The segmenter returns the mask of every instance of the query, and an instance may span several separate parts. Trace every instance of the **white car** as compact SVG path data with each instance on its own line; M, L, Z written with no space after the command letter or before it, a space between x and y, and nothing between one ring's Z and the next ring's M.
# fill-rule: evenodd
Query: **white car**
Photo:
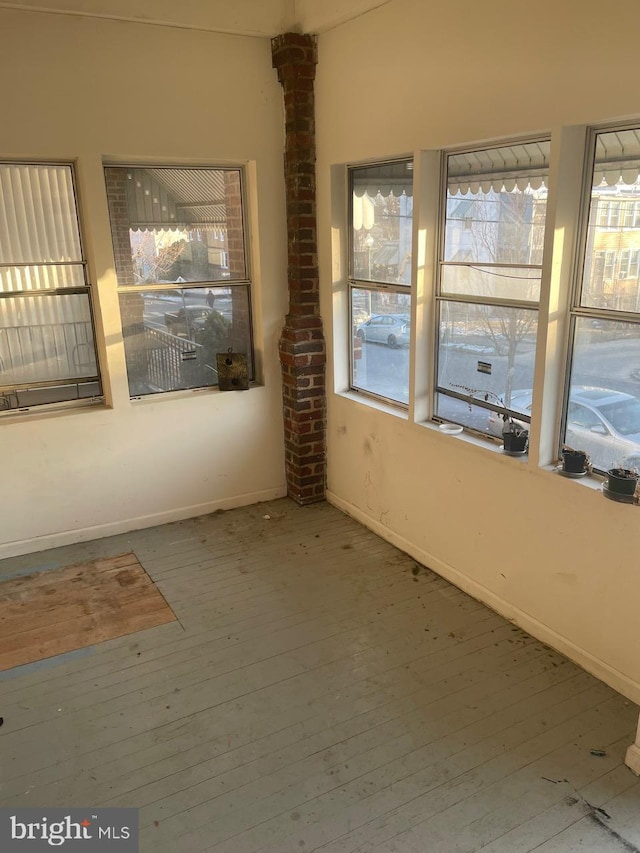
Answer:
M576 386L570 391L566 431L564 443L576 449L586 450L595 468L605 471L613 467L640 468L640 400L625 392L586 386ZM532 399L531 389L513 392L509 408L530 415ZM489 432L497 436L502 436L503 419L499 414L491 412L488 421Z
M410 340L410 316L406 314L385 314L383 315L375 315L365 322L360 324L356 330L356 335L363 342L368 341L372 342L383 343L392 348L408 345Z

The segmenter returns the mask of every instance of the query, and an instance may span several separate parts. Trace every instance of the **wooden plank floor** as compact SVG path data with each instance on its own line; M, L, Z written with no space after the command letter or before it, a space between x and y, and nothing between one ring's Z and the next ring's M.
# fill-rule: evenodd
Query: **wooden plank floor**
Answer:
M133 806L139 808L143 853L309 853L473 853L640 851L640 781L622 763L634 735L639 710L616 693L326 504L303 508L283 500L1 562L0 578L133 551L176 613L178 621L0 675L0 804L7 806Z

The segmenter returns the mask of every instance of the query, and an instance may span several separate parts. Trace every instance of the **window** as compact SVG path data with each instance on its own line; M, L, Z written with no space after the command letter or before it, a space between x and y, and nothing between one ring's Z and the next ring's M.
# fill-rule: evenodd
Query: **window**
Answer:
M622 128L595 134L592 138L592 177L584 205L589 214L582 243L581 273L572 308L571 331L572 345L565 419L562 438L567 445L589 452L594 469L604 472L613 467L640 467L640 286L638 280L638 259L640 251L640 236L636 218L640 203L640 129ZM598 211L613 198L624 197L624 228L606 227Z
M351 206L350 279L351 365L351 388L406 407L409 399L409 348L411 333L412 201L413 161L405 160L349 169Z
M526 424L530 419L546 209L549 142L545 140L449 155L446 159L446 186L437 296L438 312L438 335L435 415L487 434L502 435L502 421L499 416L510 413Z
M235 169L107 166L105 171L130 393L132 397L217 385L216 355L231 350L248 355L250 378L253 378L250 315L250 291L245 250L241 170Z
M80 235L72 169L68 164L25 164L0 162L0 411L23 410L33 406L100 401L102 393L97 360L89 289Z

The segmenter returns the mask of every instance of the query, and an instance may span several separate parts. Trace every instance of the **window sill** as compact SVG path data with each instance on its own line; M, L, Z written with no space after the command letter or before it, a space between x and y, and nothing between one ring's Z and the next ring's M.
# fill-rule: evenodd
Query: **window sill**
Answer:
M211 396L247 393L247 391L222 391L216 386L205 386L207 387L160 392L138 396L130 397L130 403L134 406L142 406L147 404L156 403L163 401L192 399L196 397ZM248 391L263 387L262 383L255 381L250 381Z
M354 401L368 407L394 416L403 420L408 421L409 417L407 408L403 408L401 404L395 405L353 390L335 392L337 396L346 399Z
M9 424L27 423L39 420L63 417L72 417L99 412L112 411L113 407L103 399L97 400L88 400L79 403L75 401L27 408L20 408L0 412L0 421Z
M594 473L589 474L583 477L568 477L560 475L560 470L558 466L545 466L544 470L555 475L559 479L572 483L578 484L582 487L598 493L604 498L613 503L619 503L623 505L638 506L640 505L634 502L631 496L623 496L619 499L616 497L609 497L604 492L606 477L600 474Z
M442 436L443 440L463 442L463 444L478 448L504 458L517 462L528 462L528 454L517 455L513 455L503 452L499 439L493 437L488 435L486 437L478 433L471 432L465 428L459 433L448 433L440 428L440 423L433 421L423 421L417 425L431 432L436 433Z

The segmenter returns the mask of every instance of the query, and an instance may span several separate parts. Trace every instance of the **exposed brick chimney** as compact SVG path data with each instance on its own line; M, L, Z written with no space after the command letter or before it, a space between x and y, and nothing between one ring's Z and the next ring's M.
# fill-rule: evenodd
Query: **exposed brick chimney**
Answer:
M325 496L326 462L325 430L326 426L325 345L319 309L319 281L317 256L314 81L317 58L316 40L310 35L287 33L272 39L272 57L284 94L285 118L285 147L284 162L287 215L289 307L279 345L283 384L286 474L289 496L301 504L323 500Z

